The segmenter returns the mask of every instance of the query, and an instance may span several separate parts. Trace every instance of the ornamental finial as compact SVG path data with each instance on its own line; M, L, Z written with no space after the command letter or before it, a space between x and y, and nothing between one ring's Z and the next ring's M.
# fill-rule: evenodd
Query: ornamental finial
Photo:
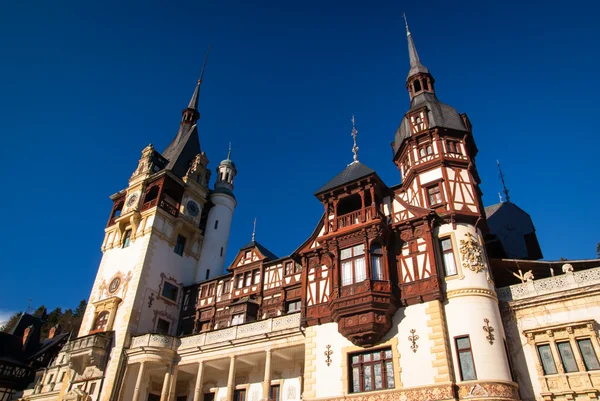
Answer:
M198 81L198 85L200 85L202 82L202 80L204 72L208 58L208 57L210 50L210 46L209 44L207 51L204 62L201 72L200 77Z
M252 236L252 242L256 241L255 240L256 230L256 226L257 220L255 217L254 222L254 226Z
M410 36L410 33L407 21L406 15L407 14L403 13L403 17L405 22L406 32L407 32L407 36Z
M510 202L509 191L507 187L506 186L503 173L501 169L499 161L497 159L497 164L499 172L499 177L501 180L501 184L502 182L504 196L506 200L506 202Z
M356 139L358 132L355 126L355 118L353 114L351 119L352 123L352 130L351 135L353 138L354 143L353 146L352 151L354 155L353 157L355 163L358 161L358 151L359 149L357 145Z
M229 146L227 159L230 160L231 160L230 158L232 150L231 142L229 142Z

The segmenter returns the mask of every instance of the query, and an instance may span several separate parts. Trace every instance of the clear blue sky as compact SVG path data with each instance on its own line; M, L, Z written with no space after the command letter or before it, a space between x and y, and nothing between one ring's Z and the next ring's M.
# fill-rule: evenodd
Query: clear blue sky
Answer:
M409 102L404 85L409 61L401 12L406 11L421 59L434 75L439 99L470 115L479 152L477 159L486 205L497 203L500 189L495 159L502 163L513 201L531 214L546 258L593 258L600 238L596 211L600 192L597 182L599 137L593 120L598 114L598 6L590 3L513 1L495 2L311 1L143 2L37 1L4 2L0 7L0 120L3 199L1 203L0 311L23 310L31 297L34 305L76 307L79 300L88 297L101 256L100 248L111 205L108 196L124 188L144 147L152 142L161 152L176 133L182 108L187 104L197 80L207 46L213 45L200 98L200 141L213 169L226 155L228 141L233 142L233 158L239 170L235 191L239 206L235 211L228 257L250 240L253 218L258 217L257 239L279 256L290 253L310 235L323 210L313 192L352 161L350 116L356 114L360 161L376 170L388 185L399 183L399 174L391 160L390 143Z

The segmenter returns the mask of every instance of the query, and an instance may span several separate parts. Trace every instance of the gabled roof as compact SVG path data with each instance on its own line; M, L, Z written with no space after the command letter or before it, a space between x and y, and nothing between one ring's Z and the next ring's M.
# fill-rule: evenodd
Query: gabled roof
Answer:
M266 248L261 244L254 240L249 243L240 249L241 250L249 249L252 248L256 247L267 259L272 260L278 259L278 257L273 253Z
M375 171L363 164L358 161L355 161L347 166L345 169L324 185L318 190L316 191L315 195L329 190L375 173Z

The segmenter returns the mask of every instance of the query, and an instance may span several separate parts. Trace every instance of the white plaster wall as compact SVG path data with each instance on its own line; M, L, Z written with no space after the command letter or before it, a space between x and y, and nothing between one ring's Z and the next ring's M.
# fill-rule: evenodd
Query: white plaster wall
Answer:
M444 306L446 315L449 338L451 343L453 362L457 381L461 381L454 338L458 336L469 335L476 372L477 380L500 380L511 381L511 376L504 344L504 333L499 311L496 302L490 298L481 296L464 296L450 299ZM484 320L489 318L489 325L494 328L494 341L492 345L485 337L489 334L482 329L486 325Z
M340 396L348 391L342 388L342 361L343 353L340 349L354 345L339 333L336 323L326 323L326 324L310 327L316 332L315 341L315 347L314 351L316 359L316 371L312 374L316 381L314 386L316 398L333 397ZM324 353L327 345L331 345L333 352L331 356L331 365L326 366Z
M197 272L195 277L195 281L203 281L206 277L206 271L210 269L209 279L223 274L226 255L233 213L236 205L235 199L231 196L219 193L213 193L210 198L214 205L209 211L199 263ZM216 231L214 227L217 220L219 222ZM221 247L224 249L221 257Z
M394 316L393 322L398 340L398 351L400 355L400 366L401 368L400 379L404 387L420 386L434 384L434 377L437 373L432 364L434 360L434 354L430 351L433 346L433 341L429 340L429 333L433 330L426 325L430 317L426 314L427 304L417 304L404 308L400 308ZM413 352L410 347L412 343L408 339L411 329L416 329L415 334L419 336L417 343L418 347L417 352ZM384 339L388 339L394 330L394 327L391 331Z
M442 173L441 168L435 168L435 169L422 173L419 175L421 184L426 184L434 180L441 179L442 177Z

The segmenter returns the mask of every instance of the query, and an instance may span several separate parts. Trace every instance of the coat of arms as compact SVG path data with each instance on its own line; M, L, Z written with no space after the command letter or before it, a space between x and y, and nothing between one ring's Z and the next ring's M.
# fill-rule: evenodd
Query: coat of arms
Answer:
M476 238L470 233L466 233L467 240L460 240L460 252L462 256L462 266L471 270L477 273L484 270L485 265L482 246L481 246Z

